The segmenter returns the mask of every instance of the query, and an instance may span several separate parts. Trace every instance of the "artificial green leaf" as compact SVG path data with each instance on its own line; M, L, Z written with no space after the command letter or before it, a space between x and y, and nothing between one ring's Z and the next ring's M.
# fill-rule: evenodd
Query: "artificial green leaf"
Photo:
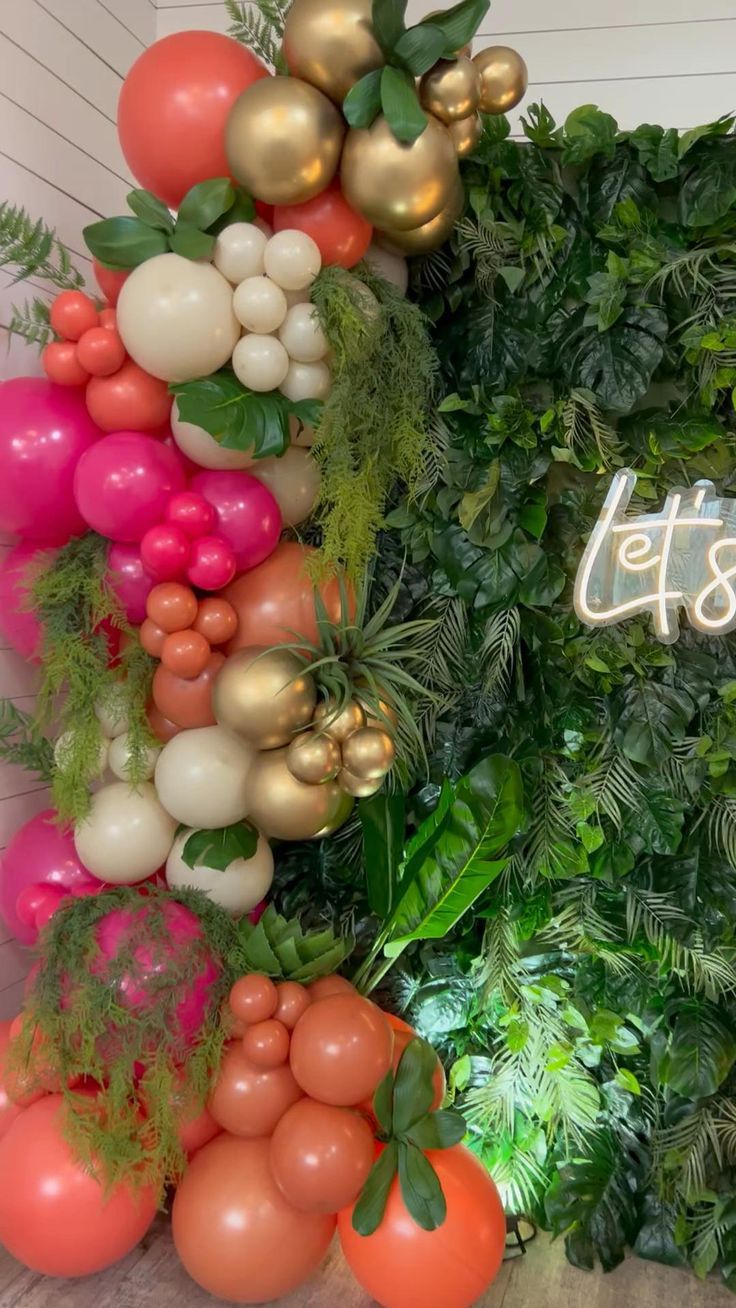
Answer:
M197 260L210 258L214 250L215 242L214 236L200 230L195 226L185 221L179 216L174 230L170 237L170 244L173 252L185 258Z
M467 1131L466 1121L462 1114L452 1109L440 1109L427 1115L413 1124L406 1133L409 1140L420 1149L427 1150L450 1148L462 1141Z
M390 914L399 880L399 871L404 849L405 815L405 796L400 792L388 793L382 792L360 802L358 808L363 838L364 861L369 905L373 913L383 919Z
M255 925L244 916L238 924L240 952L238 962L242 971L260 971L278 979L291 979L305 984L337 970L351 950L353 942L349 937L338 937L328 928L304 933L298 919L288 920L279 914L271 903Z
M585 1154L561 1165L545 1197L545 1212L554 1235L567 1234L567 1253L577 1265L592 1269L597 1254L604 1270L611 1271L623 1260L627 1246L633 1240L637 1227L636 1186L633 1157L629 1159L608 1128L601 1128L586 1144Z
M179 208L177 221L199 229L204 232L231 208L236 199L234 186L230 178L214 178L196 184L185 195Z
M662 360L668 328L667 318L661 309L650 306L628 306L610 329L604 332L588 332L569 358L570 375L575 384L593 391L602 407L624 413L629 412L648 389L654 373Z
M393 1092L393 1132L398 1135L404 1133L429 1112L434 1098L434 1088L433 1079L437 1063L436 1054L428 1042L420 1038L411 1039L402 1054L395 1074Z
M492 500L496 493L500 480L500 465L498 460L494 460L489 466L484 484L478 490L465 492L458 508L458 518L463 528L467 531L471 529L479 516Z
M647 786L642 795L640 804L634 820L636 830L643 840L644 847L647 851L662 854L673 854L677 852L682 839L685 810L683 802L666 790L655 786Z
M137 217L122 216L105 219L89 225L83 229L84 240L92 255L106 267L120 269L130 269L155 256L169 251L169 241L166 233L151 227Z
M660 1067L660 1076L672 1089L685 1098L695 1099L714 1094L725 1079L736 1060L736 1042L732 1031L714 1005L699 999L682 1000L677 1005L666 1055Z
M170 388L176 399L180 419L200 426L226 448L252 450L255 458L281 456L290 444L289 417L293 415L306 422L314 422L320 402L312 401L291 402L278 391L262 393L248 390L227 370L204 378L190 382L173 383Z
M441 1226L445 1219L447 1210L445 1199L438 1176L426 1155L414 1145L402 1140L398 1147L398 1173L402 1199L408 1211L414 1220L423 1230L432 1231Z
M445 38L445 46L442 52L447 58L469 43L478 30L490 7L490 0L461 0L461 2L443 11L427 16L423 21L424 26L430 24L440 28Z
M661 182L677 177L679 171L678 136L676 129L664 129L656 125L644 124L631 133L630 140L637 152L642 163L655 181Z
M394 1072L390 1069L380 1083L374 1094L373 1109L377 1122L384 1133L389 1137L393 1132L393 1106Z
M679 139L679 157L684 157L702 138L727 135L732 132L736 119L733 114L724 114L718 119L708 124L698 126L683 133Z
M642 1092L640 1083L636 1077L629 1069L623 1068L618 1068L614 1079L617 1086L629 1093L635 1096L640 1096Z
M399 1151L399 1144L395 1141L390 1141L386 1146L370 1172L353 1211L352 1225L358 1234L368 1236L378 1229L383 1218L389 1194L397 1172Z
M684 1251L676 1241L675 1234L678 1211L676 1206L650 1192L644 1196L644 1220L638 1232L632 1251L639 1257L672 1266L685 1266L687 1261Z
M407 4L407 0L372 0L371 26L374 34L384 54L388 58L392 53L397 42L405 30L405 16Z
M644 680L636 680L618 700L614 720L614 738L625 756L637 764L650 765L663 762L671 756L673 744L684 737L696 707L686 691Z
M209 224L208 228L209 234L217 235L226 226L239 222L252 222L257 215L255 203L251 195L242 186L235 186L235 197L233 203L214 223Z
M685 227L709 227L728 214L736 202L736 165L731 152L716 155L705 162L697 160L685 176L678 193L678 212L680 221Z
M444 33L439 27L424 23L411 28L401 36L394 47L393 60L414 77L420 77L434 65L445 50L446 40ZM382 97L385 94L382 80ZM384 99L384 113L387 113L386 106Z
M129 193L126 199L131 211L148 226L169 233L173 232L174 220L168 208L150 191L143 189L135 189Z
M571 112L565 121L564 132L563 162L567 164L584 164L598 153L610 158L614 156L617 130L617 122L608 114L603 112L594 105L583 105Z
M382 71L380 87L382 109L393 135L402 143L410 143L417 139L425 129L427 124L427 117L420 105L412 76L405 72L387 65Z
M357 129L369 127L381 111L381 95L382 69L378 68L364 75L349 91L344 99L342 107L345 118L351 127Z
M211 830L200 829L193 831L184 844L182 851L182 860L192 869L198 866L224 871L237 859L251 859L256 851L258 840L258 831L245 820L232 825Z

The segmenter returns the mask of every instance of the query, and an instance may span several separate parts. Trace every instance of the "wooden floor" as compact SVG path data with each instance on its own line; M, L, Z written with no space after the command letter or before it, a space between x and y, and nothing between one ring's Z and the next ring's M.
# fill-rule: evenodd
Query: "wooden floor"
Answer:
M552 1245L542 1236L529 1247L527 1257L505 1263L493 1287L476 1308L696 1308L734 1308L734 1296L718 1282L700 1283L690 1273L631 1258L611 1275L581 1273L566 1263L561 1243ZM157 1225L140 1247L107 1273L77 1281L58 1281L32 1274L0 1251L0 1305L4 1308L211 1308L218 1303L190 1280L177 1260L167 1227ZM279 1302L279 1308L372 1308L373 1303L354 1282L335 1242L319 1276L298 1292ZM440 1303L427 1304L425 1308L444 1308Z

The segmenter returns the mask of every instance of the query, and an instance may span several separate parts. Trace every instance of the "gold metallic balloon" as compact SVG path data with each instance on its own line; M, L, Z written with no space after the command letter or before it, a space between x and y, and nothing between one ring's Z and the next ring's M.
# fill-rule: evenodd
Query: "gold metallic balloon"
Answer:
M358 699L366 714L366 726L377 727L390 733L398 724L398 715L393 707L383 698L378 699L378 706L384 716L380 717L374 715L373 704L359 694Z
M354 806L354 798L349 792L340 789L340 799L336 807L333 818L312 838L316 840L330 836L348 821Z
M376 793L381 787L383 783L383 778L367 780L356 776L344 768L338 773L337 782L345 794L359 798L366 798Z
M364 780L374 780L383 778L391 767L395 758L395 748L392 737L384 729L366 726L352 733L342 746L342 759L344 767L354 776Z
M342 158L341 173L342 190L349 204L381 230L407 230L419 227L436 216L451 197L458 180L458 167L453 143L445 126L431 115L423 133L412 144L403 144L396 140L385 118L380 115L370 128L348 131Z
M302 840L316 838L328 828L335 829L339 819L345 811L344 799L336 781L328 781L321 785L311 785L298 780L292 775L287 762L288 749L282 749L263 752L256 756L248 777L249 806L248 815L250 821L269 837L287 840Z
M528 69L520 53L509 47L499 45L486 48L474 56L473 61L481 75L481 95L479 105L480 111L491 114L501 114L506 113L518 104L526 92L528 81Z
M356 730L366 725L366 715L360 704L354 700L349 702L338 715L333 717L336 705L334 699L320 702L315 711L313 718L314 724L336 741L341 743Z
M260 79L245 90L236 101L228 118L225 131L226 152L231 173L255 198L274 205L302 203L320 193L331 181L338 166L345 128L342 115L330 100L314 87L296 77L274 76Z
M372 7L371 0L295 0L288 13L284 29L283 50L290 73L312 84L340 105L351 87L366 74L385 65L385 58L373 34L371 17Z
M312 675L305 672L299 659L290 651L279 647L269 650L259 646L250 646L229 655L215 681L212 696L213 710L218 723L248 740L257 749L270 750L289 743L296 732L310 724L316 701L316 687Z
M452 60L441 59L422 77L419 87L420 101L424 108L446 124L466 118L477 110L480 99L481 85L480 72L471 59L463 57Z
M321 784L334 778L341 767L341 752L339 744L331 736L308 731L300 734L293 739L287 750L287 764L293 776L300 781L310 784Z
M464 190L458 177L456 186L448 202L438 215L427 223L410 231L397 230L381 233L381 240L387 240L396 250L405 255L419 255L424 254L440 246L449 236L462 212L464 205Z
M475 113L470 116L449 125L448 130L452 139L458 157L465 157L471 154L481 137L483 129L481 114Z

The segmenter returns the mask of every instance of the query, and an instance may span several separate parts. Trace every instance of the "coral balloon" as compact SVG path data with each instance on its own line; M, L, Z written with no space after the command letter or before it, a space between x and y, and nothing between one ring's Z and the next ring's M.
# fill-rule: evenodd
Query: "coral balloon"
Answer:
M100 377L108 376L119 370L126 358L125 348L117 331L104 326L95 326L84 333L77 345L77 359L80 366L93 376Z
M35 816L17 830L3 854L0 872L0 913L13 934L24 944L34 944L37 936L37 928L24 922L18 913L18 898L25 889L32 886L56 887L65 894L76 895L100 891L100 881L92 876L77 854L71 832L57 824L55 810L48 809Z
M256 1066L268 1068L278 1067L286 1063L289 1053L289 1033L287 1027L278 1020L270 1019L250 1026L245 1032L242 1039L243 1051L247 1059Z
M227 1131L234 1135L250 1138L270 1135L286 1110L302 1096L302 1091L293 1076L288 1064L270 1068L256 1066L246 1058L241 1046L238 1042L228 1047L223 1058L218 1077L208 1103L209 1110L216 1121Z
M108 377L92 377L86 389L86 406L93 421L105 432L129 431L155 431L168 421L172 408L172 398L166 382L148 373L131 359L126 359L118 371Z
M88 528L75 500L73 485L74 472L81 456L95 445L100 433L88 414L81 394L52 384L44 378L20 378L6 381L0 385L0 531L16 534L25 539L60 545Z
M146 613L149 619L155 623L164 631L168 633L182 630L191 626L197 617L198 610L197 599L190 587L177 583L164 583L153 587L149 594L146 605Z
M150 437L136 432L120 432L106 437L84 453L77 466L74 478L74 493L80 512L90 528L117 541L139 541L151 527L160 522L171 494L184 488L184 476L178 459L172 450Z
M347 204L338 185L333 183L317 196L301 205L277 206L274 211L273 225L275 233L287 229L296 229L309 234L319 247L324 264L335 264L350 269L363 258L371 242L372 225Z
M194 629L202 634L211 645L221 645L233 637L237 628L237 616L232 606L224 599L211 597L200 600L197 615L193 625Z
M370 1236L359 1235L352 1226L352 1208L343 1209L337 1221L343 1252L354 1275L364 1290L384 1308L427 1308L427 1304L441 1304L443 1308L469 1308L481 1298L498 1273L503 1257L506 1233L505 1213L491 1177L479 1161L462 1145L439 1151L430 1151L427 1155L439 1178L447 1205L447 1216L440 1227L430 1232L423 1230L406 1210L397 1179L393 1182L384 1216L377 1230Z
M259 460L254 466L252 475L268 487L278 503L284 527L297 526L307 519L313 511L319 494L320 482L319 466L309 450L291 445L282 456Z
M110 269L101 264L97 259L93 257L93 272L99 287L108 303L113 307L117 304L117 300L121 289L129 275L129 270Z
M373 1165L375 1154L374 1138L370 1127L361 1115L346 1108L336 1107L305 1098L293 1105L276 1126L270 1145L270 1162L274 1179L289 1203L304 1212L335 1213L356 1200Z
M160 714L178 726L189 729L215 726L215 719L212 707L212 685L226 659L222 653L212 652L204 669L197 677L187 678L177 676L161 665L154 674L152 690L153 701ZM197 819L192 819L192 825L207 825L206 821L199 823Z
M108 1192L85 1165L76 1159L66 1137L63 1117L64 1107L61 1095L48 1095L24 1111L0 1142L0 1239L11 1255L32 1269L45 1275L71 1277L87 1275L107 1268L131 1251L148 1229L156 1213L156 1196L149 1187L135 1191L128 1185L114 1185Z
M277 1300L293 1291L316 1270L330 1245L335 1229L335 1217L298 1212L287 1203L271 1176L268 1140L245 1140L222 1134L197 1153L177 1190L172 1213L172 1232L177 1253L190 1276L208 1292L220 1298L243 1304L257 1304Z
M209 644L205 638L195 631L190 629L180 632L169 633L164 640L160 656L162 665L176 676L190 679L198 676L207 665L211 652Z
M292 642L296 631L310 641L317 640L317 624L314 603L314 583L304 566L312 552L311 548L292 541L282 541L268 558L256 568L238 578L226 589L224 596L234 608L238 617L238 632L227 648L228 654L247 646L280 644ZM341 608L338 581L334 578L326 583L321 583L319 588L331 621L340 620Z
M306 1094L325 1103L340 1106L356 1105L373 1093L391 1066L393 1041L391 1029L380 1010L360 995L338 994L325 998L309 1007L294 1029L291 1042L290 1063L295 1078Z
M231 988L228 1002L234 1017L247 1024L259 1023L272 1017L278 1004L278 994L276 986L270 978L258 973L252 973L238 979Z
M218 590L232 581L237 569L236 555L230 543L220 535L201 536L192 543L190 559L186 574L189 581L198 588L210 591Z
M163 716L154 704L150 704L147 710L147 719L150 727L157 740L166 743L182 731L182 727Z
M76 344L71 341L55 341L48 344L42 352L41 360L44 371L49 380L62 386L83 386L89 381L90 373L79 361Z
M0 633L11 647L25 658L37 660L42 640L42 628L36 612L30 607L30 593L35 579L50 557L33 544L20 543L11 550L0 565Z
M316 979L309 987L310 1002L315 1002L339 994L358 994L354 986L345 978L336 973Z
M135 543L113 542L109 548L108 555L107 578L122 606L128 621L136 625L142 623L146 616L146 605L148 597L155 584L154 579L144 566L139 545Z
M98 312L93 300L82 291L64 291L56 297L50 308L49 320L52 330L62 339L76 342L89 330L98 325Z
M198 473L190 482L190 489L203 497L216 512L216 534L224 539L233 549L238 570L252 569L265 560L275 550L282 527L281 513L274 494L255 477L244 471L211 470Z
M153 786L143 781L134 789L126 782L120 781L104 786L93 795L89 813L75 828L74 841L78 855L93 876L112 884L132 885L154 874L166 860L174 840L176 824L160 802Z
M311 1002L309 991L299 983L291 981L287 981L277 985L277 1005L273 1016L284 1025L288 1030L292 1030Z
M220 34L202 31L188 31L170 35L152 44L134 63L123 84L118 107L118 129L122 149L131 170L143 187L151 189L171 207L177 207L191 186L206 179L229 175L224 146L224 129L228 114L237 97L253 82L267 76L266 70L245 47Z
M10 1029L13 1024L9 1021L2 1021L0 1025L0 1141L23 1110L23 1106L10 1096L7 1083L6 1068L7 1054L11 1039ZM11 1083L16 1079L11 1076Z

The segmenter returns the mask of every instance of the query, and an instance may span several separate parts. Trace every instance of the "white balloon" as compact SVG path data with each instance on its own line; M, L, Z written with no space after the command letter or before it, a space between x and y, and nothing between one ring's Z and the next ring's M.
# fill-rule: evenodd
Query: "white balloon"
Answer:
M247 782L254 751L244 742L219 725L182 731L165 745L158 759L155 772L155 783L160 801L173 818L190 826L211 829L230 825L247 817L249 801Z
M278 335L292 360L303 363L310 363L319 361L326 355L329 345L322 329L316 309L310 303L300 303L289 309L280 327Z
M292 445L286 451L283 456L266 458L255 462L252 473L271 490L280 507L284 526L291 527L298 525L311 515L316 502L320 485L320 469L309 450Z
M285 290L296 291L304 289L310 285L322 267L321 253L315 241L305 233L294 229L286 229L272 236L266 246L264 254L264 266L267 275Z
M201 467L211 469L243 469L251 464L253 456L251 451L229 449L223 446L209 433L197 425L183 421L179 418L178 402L175 398L172 408L171 419L171 428L174 439L180 450L193 462Z
M227 363L241 331L232 307L232 289L225 277L211 264L192 260L167 252L147 260L133 270L121 290L117 306L117 326L128 353L139 366L154 376L170 382L191 380L209 375Z
M405 294L408 286L408 267L406 259L371 242L364 259L373 269L378 274L398 288L402 294Z
M130 781L129 772L132 753L129 734L125 732L110 741L107 764L110 770L114 775L122 780ZM148 780L153 776L157 759L161 751L160 747L150 746L144 748L140 761L141 771L140 780Z
M329 392L331 379L329 370L325 363L321 362L311 363L301 363L292 361L289 365L285 376L279 387L283 394L293 402L305 399L324 399Z
M233 299L233 306L237 318L248 331L265 334L276 331L283 323L287 313L287 304L284 292L267 276L255 276L244 280L236 288Z
M53 754L55 764L62 772L70 760L70 756L76 733L71 728L60 735L54 745ZM100 735L98 758L95 772L95 776L102 776L107 766L108 756L109 739L103 735L101 730Z
M236 285L246 278L262 274L264 269L263 258L265 247L271 231L264 233L259 219L254 222L238 222L225 227L217 237L214 253L214 265L232 283Z
M122 685L117 684L110 689L103 700L98 702L95 706L95 713L100 724L102 734L108 738L116 737L126 731L128 727L127 712L127 697Z
M273 882L274 862L270 844L260 832L255 853L249 858L236 858L223 870L214 869L206 864L195 863L193 869L183 860L183 848L195 829L188 828L177 837L166 864L166 882L171 889L192 888L203 891L212 900L234 916L239 916L253 909L263 900Z
M74 834L75 848L82 863L92 875L107 883L124 885L134 884L154 874L166 861L175 837L176 822L160 803L153 786L146 782L133 789L125 782L119 781L103 787L92 796L90 810L86 818L76 826Z
M264 392L273 390L280 386L286 377L289 367L289 357L283 346L275 337L253 333L243 336L238 342L232 354L232 365L236 375L243 385L254 391Z

